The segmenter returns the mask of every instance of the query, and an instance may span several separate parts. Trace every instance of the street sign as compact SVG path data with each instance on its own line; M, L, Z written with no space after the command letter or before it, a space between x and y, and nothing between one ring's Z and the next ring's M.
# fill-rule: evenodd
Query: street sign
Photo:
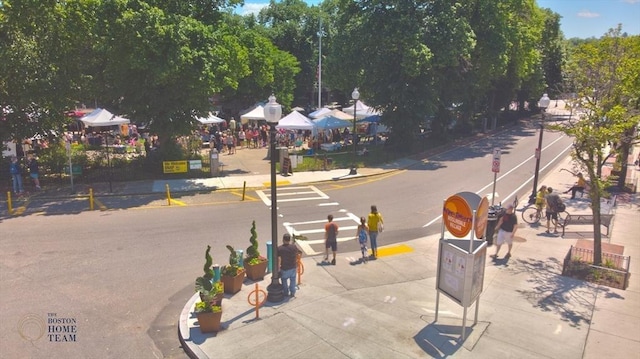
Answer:
M500 171L500 165L501 149L499 148L494 148L493 153L492 168L492 172L497 173L501 172Z

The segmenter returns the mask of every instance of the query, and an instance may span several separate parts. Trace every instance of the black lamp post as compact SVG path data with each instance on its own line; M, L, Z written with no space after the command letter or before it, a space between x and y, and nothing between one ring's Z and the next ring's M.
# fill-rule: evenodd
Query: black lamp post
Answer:
M357 142L356 124L356 120L357 102L359 98L360 94L357 87L352 91L352 97L354 105L354 110L353 131L352 135L353 147L353 163L349 175L357 175L356 158L357 160L357 147L356 140Z
M529 204L535 203L537 190L540 162L541 155L544 126L545 117L546 113L546 109L549 105L551 100L545 92L538 102L538 107L542 109L542 120L540 124L540 128L539 137L538 147L535 151L536 162L532 193L529 199Z
M276 96L270 95L268 104L264 108L264 116L270 127L270 143L269 152L270 150L271 172L270 176L271 181L270 185L271 189L271 218L272 240L271 272L272 274L271 284L267 286L267 301L274 303L280 302L284 300L284 295L282 285L279 278L278 261L277 205L276 180L276 148L275 144L276 140L276 126L281 118L282 112L281 105L276 102Z

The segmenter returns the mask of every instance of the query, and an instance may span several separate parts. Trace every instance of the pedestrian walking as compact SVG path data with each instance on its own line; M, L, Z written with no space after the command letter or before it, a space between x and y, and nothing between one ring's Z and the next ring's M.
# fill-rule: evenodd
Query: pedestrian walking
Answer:
M339 228L337 224L333 222L333 215L328 215L328 223L325 224L325 257L323 261L328 262L329 251L330 247L333 255L331 263L332 265L336 265L337 243L337 237L339 230Z
M278 247L278 257L279 261L280 277L282 281L283 288L283 292L285 296L295 297L297 286L297 260L298 256L301 252L295 244L291 244L291 235L287 233L283 235L283 244Z
M508 246L508 252L505 257L507 259L511 257L511 251L513 244L513 239L517 230L517 217L514 212L514 204L509 204L506 209L505 213L501 216L496 226L498 233L496 241L496 251L492 258L497 259L501 247L505 242Z
M369 231L369 237L372 254L371 255L371 259L377 259L378 254L377 251L377 240L378 236L383 230L384 222L381 213L379 213L376 205L371 205L371 211L368 216L368 220L367 220Z
M559 204L563 203L562 202L558 194L554 193L552 187L547 187L548 193L545 198L546 210L546 220L547 218L546 226L547 228L546 233L549 234L550 232L550 224L552 221L554 225L554 229L553 233L556 234L558 233L557 229L558 211Z
M364 217L360 217L360 223L358 226L356 236L360 245L362 256L362 261L366 263L368 259L368 252L367 245L368 233L369 229L366 223L366 219Z
M12 177L13 189L15 194L22 194L24 191L22 180L21 168L16 156L12 156L9 168L9 171Z
M37 160L34 156L30 154L28 157L28 161L27 163L30 174L30 176L32 179L34 183L36 189L39 190L41 189L39 181L39 165Z

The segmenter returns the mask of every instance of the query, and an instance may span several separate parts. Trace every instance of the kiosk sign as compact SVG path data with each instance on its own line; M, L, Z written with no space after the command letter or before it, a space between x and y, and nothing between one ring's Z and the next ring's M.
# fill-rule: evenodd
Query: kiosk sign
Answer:
M443 220L446 228L452 235L458 238L464 237L471 231L473 217L471 208L465 199L458 195L453 195L446 200L443 211Z

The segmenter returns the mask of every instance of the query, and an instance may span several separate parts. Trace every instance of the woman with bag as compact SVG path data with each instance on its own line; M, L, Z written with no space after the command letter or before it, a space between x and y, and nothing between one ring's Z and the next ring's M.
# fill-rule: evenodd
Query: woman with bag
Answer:
M383 231L383 220L382 216L378 211L376 205L371 205L371 212L368 216L367 222L369 226L369 237L371 245L372 254L370 259L377 259L377 240L378 234Z

